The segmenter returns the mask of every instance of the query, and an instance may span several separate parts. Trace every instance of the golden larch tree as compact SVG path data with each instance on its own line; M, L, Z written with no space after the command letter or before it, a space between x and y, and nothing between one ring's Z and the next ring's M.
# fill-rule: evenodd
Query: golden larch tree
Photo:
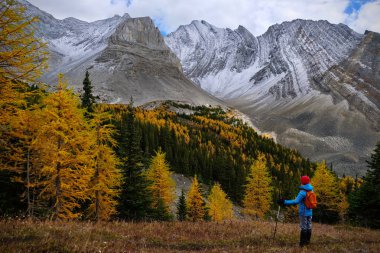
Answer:
M13 129L10 125L11 117L14 117L20 106L25 105L24 97L26 92L27 84L34 84L46 66L46 59L45 44L39 39L35 38L33 25L36 21L36 18L25 16L25 8L18 1L10 0L2 0L0 3L0 160L9 155L9 148L10 129Z
M18 92L19 88L24 83L34 83L41 74L46 65L47 54L45 50L45 44L39 39L35 38L33 24L38 20L34 17L29 17L25 15L25 7L17 1L11 0L0 1L0 107L7 106L7 110L22 100L22 93ZM3 113L5 108L2 108Z
M148 187L152 194L152 202L153 208L157 208L160 203L158 202L162 201L166 208L169 208L175 197L175 181L171 178L171 174L170 169L165 157L165 153L159 150L151 160L150 166L146 172L146 176L147 180L151 182L150 186Z
M314 188L318 203L318 208L315 213L320 216L320 219L329 219L330 216L340 215L344 215L345 211L348 207L346 203L343 203L346 201L343 194L340 192L338 180L331 170L328 169L325 161L321 161L323 162L317 164L316 170L311 182ZM342 207L345 210L341 210Z
M250 168L250 172L247 178L247 183L245 187L245 195L243 201L244 213L252 217L259 218L263 218L265 214L269 211L271 204L272 200L272 196L271 177L267 167L266 160L264 154L260 153Z
M194 221L199 221L204 219L205 215L205 203L202 196L200 186L196 175L193 180L189 190L187 194L187 216L189 220Z
M112 116L107 112L103 112L98 108L96 106L95 111L92 115L92 125L96 139L94 147L91 149L94 157L93 164L93 175L90 182L91 202L89 209L89 215L96 220L106 220L110 218L110 216L116 213L117 197L119 193L119 189L121 182L121 173L117 166L119 165L119 161L115 153L112 148L116 146L117 144L113 137L115 133L115 129L114 126L108 123Z
M76 211L80 207L80 203L89 199L89 190L88 188L90 179L93 174L92 165L92 148L94 147L95 137L84 117L84 111L79 109L80 103L79 98L70 90L68 90L61 77L59 77L58 86L58 91L48 95L44 102L46 106L42 112L42 117L46 123L41 127L37 140L41 154L41 162L43 166L41 170L41 185L42 189L41 196L46 201L52 203L52 208L51 219L69 219L76 218L82 214Z
M15 141L9 147L12 153L7 160L12 162L8 164L7 169L15 173L15 177L12 179L17 182L23 183L25 187L24 198L27 204L27 212L28 216L33 215L33 203L32 199L35 199L35 188L38 184L39 170L41 165L40 160L40 153L36 144L38 133L42 125L43 120L41 117L41 109L37 107L26 110L19 110L11 121L12 129L10 133Z
M210 214L212 220L215 221L221 221L231 219L233 218L233 207L232 203L228 198L226 193L224 192L219 183L215 183L212 188L208 197L208 201L207 206L209 210L209 216Z

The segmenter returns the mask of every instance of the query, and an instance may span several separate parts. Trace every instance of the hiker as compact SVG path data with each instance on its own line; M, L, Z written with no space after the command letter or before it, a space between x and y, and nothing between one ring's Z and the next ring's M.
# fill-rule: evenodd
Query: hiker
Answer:
M310 182L310 178L306 175L301 177L301 186L299 186L300 190L297 196L294 200L285 200L282 198L278 200L278 204L283 206L292 205L299 205L299 209L300 227L301 230L300 235L300 247L302 247L309 244L311 236L312 230L312 208L316 208L316 202L315 195L313 192L313 188ZM310 203L310 194L312 194L314 198L312 206ZM308 193L306 192L310 192L308 198L309 203L304 204Z

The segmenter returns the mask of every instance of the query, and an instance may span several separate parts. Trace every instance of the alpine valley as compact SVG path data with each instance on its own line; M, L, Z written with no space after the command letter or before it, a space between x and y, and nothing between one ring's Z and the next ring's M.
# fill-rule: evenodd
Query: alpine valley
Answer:
M172 100L190 104L230 106L247 115L259 131L271 133L272 138L279 143L298 150L312 160L326 160L339 174L364 175L368 158L380 136L380 34L368 31L360 35L344 24L332 24L326 21L296 20L273 25L262 35L256 37L241 25L235 30L216 27L204 21L194 21L190 24L181 26L174 32L164 38L150 17L132 18L127 14L89 23L74 18L58 19L23 0L19 0L26 6L28 15L38 16L40 20L36 35L47 42L50 55L49 69L41 80L50 84L56 83L58 73L63 73L76 90L81 89L84 74L88 69L94 88L94 93L107 103L128 103L132 95L137 106L155 101Z

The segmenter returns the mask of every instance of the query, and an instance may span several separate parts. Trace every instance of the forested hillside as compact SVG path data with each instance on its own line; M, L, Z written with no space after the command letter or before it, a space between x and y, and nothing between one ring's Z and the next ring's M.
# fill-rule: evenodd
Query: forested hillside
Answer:
M160 147L166 154L166 157L173 171L189 176L198 175L202 182L209 184L213 182L219 182L232 199L240 204L244 194L244 187L250 167L260 152L265 154L266 162L273 180L273 185L276 189L273 194L276 198L282 195L292 196L296 193L299 182L299 177L304 174L312 175L317 165L302 157L297 151L289 149L275 143L272 139L258 135L252 128L245 124L241 120L234 117L232 111L226 111L218 107L196 106L171 102L161 103L153 109L134 108L133 127L119 128L118 132L124 134L129 131L134 131L141 138L138 144L146 158L152 157ZM120 115L131 113L126 105L102 105L114 115L114 119L120 118ZM115 119L115 125L122 125L119 121ZM125 125L132 124L126 120Z

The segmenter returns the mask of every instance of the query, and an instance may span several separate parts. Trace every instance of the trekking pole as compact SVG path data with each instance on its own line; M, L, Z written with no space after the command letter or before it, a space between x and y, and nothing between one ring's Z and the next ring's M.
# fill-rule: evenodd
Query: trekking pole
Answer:
M277 224L279 219L279 215L281 207L279 204L277 214L275 222L275 227L273 236L273 240L274 240L276 235L277 229Z

